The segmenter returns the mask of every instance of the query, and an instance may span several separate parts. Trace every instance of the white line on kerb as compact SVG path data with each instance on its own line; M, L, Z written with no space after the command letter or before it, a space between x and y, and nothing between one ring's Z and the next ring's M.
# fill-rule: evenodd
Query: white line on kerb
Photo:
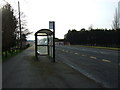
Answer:
M107 62L111 62L111 61L106 59L102 59L102 61Z

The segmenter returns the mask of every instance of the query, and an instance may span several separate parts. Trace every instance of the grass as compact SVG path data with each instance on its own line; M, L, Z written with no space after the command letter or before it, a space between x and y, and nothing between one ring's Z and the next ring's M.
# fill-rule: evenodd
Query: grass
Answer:
M22 52L24 50L17 50L17 52L11 53L7 53L7 57L5 57L5 55L2 57L2 62L4 62L9 59L18 54ZM4 51L3 54L5 54L5 53Z
M5 51L3 52L3 56L1 55L2 56L2 62L4 62L9 59L17 55L17 54L21 53L23 51L28 48L31 47L32 45L27 46L27 47L21 50L19 48L18 50L15 49L15 51L13 53L10 53L7 51L7 57L5 57ZM1 54L1 53L0 54Z
M120 48L107 47L97 46L90 46L78 45L70 45L73 46L77 46L84 47L95 48L102 49L115 50L120 50Z
M33 45L29 46L21 50L20 49L16 50L12 53L8 53L8 50L7 53L7 57L5 57L5 52L3 52L2 61L3 62L5 62L7 60L20 53L26 49L32 46Z

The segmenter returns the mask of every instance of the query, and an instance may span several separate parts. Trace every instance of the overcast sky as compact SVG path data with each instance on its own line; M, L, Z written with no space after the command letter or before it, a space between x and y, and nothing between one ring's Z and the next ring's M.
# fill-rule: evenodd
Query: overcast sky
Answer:
M120 1L120 0L20 0L18 1L20 1L21 10L26 16L27 25L29 30L34 32L33 34L28 37L28 39L34 39L34 33L38 30L45 28L49 28L49 21L55 21L56 29L56 33L55 33L57 38L64 38L64 36L68 31L70 29L74 29L79 30L82 28L88 29L88 28L92 23L94 29L95 28L104 28L111 29L112 22L114 15L115 11L115 7L116 9L118 5L118 1ZM17 8L17 0L5 0L7 1L11 4L14 9L18 11Z

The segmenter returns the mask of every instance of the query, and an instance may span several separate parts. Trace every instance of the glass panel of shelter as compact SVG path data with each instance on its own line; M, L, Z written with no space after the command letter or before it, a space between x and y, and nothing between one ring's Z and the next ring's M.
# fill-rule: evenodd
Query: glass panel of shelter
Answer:
M37 36L37 53L40 55L48 55L48 41L47 36Z

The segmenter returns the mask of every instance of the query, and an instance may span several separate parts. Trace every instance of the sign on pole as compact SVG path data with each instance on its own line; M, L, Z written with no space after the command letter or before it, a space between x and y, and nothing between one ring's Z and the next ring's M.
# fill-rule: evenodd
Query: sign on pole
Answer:
M49 21L49 29L54 29L54 21Z

